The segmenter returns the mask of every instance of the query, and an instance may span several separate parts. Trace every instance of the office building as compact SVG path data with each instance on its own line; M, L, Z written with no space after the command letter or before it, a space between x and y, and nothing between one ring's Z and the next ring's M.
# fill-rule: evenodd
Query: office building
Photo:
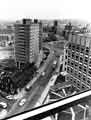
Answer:
M67 72L66 80L70 80L75 87L81 91L83 91L91 88L91 35L86 33L87 34L80 34L76 32L72 33L71 31L69 35L69 40L65 47L65 53L64 60L65 58L64 67L63 66L65 72L66 70Z
M21 23L19 22L18 21L15 25L15 60L17 64L17 66L20 66L26 63L34 63L32 62L36 63L39 53L39 52L41 48L41 23L36 20L33 21L29 19L23 19Z

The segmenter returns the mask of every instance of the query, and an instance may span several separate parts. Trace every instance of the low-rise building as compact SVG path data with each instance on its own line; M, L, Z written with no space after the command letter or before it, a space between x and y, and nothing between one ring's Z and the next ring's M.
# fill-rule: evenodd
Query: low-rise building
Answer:
M5 46L3 47L8 46L13 43L14 43L15 35L13 30L4 29L0 29L0 46Z

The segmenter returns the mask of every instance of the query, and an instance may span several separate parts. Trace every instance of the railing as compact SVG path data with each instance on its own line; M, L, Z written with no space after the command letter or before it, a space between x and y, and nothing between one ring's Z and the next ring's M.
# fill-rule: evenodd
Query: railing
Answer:
M65 98L62 99L52 103L49 103L45 105L35 108L29 111L24 112L20 114L14 115L10 118L10 117L6 119L11 120L24 120L29 118L31 120L39 120L51 115L52 115L61 111L67 108L77 104L83 101L83 99L87 99L86 100L91 96L91 90L88 90L83 92L76 94L78 95L75 95Z

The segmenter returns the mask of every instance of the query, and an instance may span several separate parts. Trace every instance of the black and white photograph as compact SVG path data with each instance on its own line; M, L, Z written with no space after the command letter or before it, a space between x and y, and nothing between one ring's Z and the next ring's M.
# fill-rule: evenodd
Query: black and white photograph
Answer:
M91 8L91 4L90 0L0 0L0 120L62 120L91 120L91 13L90 15Z

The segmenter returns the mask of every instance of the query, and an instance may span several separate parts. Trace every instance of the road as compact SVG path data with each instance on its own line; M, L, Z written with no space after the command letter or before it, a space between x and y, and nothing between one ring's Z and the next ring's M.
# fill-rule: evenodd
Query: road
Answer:
M34 96L37 91L39 90L39 86L38 86L32 91L34 92L30 91L30 94L26 94L22 97L24 98L28 99L27 100L25 105L23 106L19 106L19 103L21 99L18 99L16 103L15 101L15 103L11 109L10 110L8 114L8 116L10 116L14 114L21 113L23 110L24 112L25 107L28 103L30 100L31 102L31 100Z
M32 86L32 89L28 92L26 92L24 88L22 90L20 94L19 92L18 99L16 100L8 100L4 98L1 96L0 95L0 100L2 101L6 101L4 102L8 103L7 112L8 112L7 117L10 116L14 115L15 114L20 113L26 110L32 109L35 105L41 96L47 85L50 79L51 75L52 66L53 62L55 59L54 52L52 48L53 47L47 46L46 46L50 51L50 53L47 59L47 61L46 59L43 65L42 65L38 71L38 74L27 84L27 88L28 87ZM19 104L21 100L22 99L25 98L27 100L24 105L20 107ZM45 72L45 76L43 76L40 74L44 71Z
M61 42L63 44L61 45L60 44L60 41L57 42L47 43L42 44L44 45L42 46L49 48L53 51L54 51L55 56L65 55L64 54L64 42ZM58 46L60 45L61 46L61 47Z
M29 81L31 82L27 84L27 88L28 87L32 86L32 89L28 92L25 91L24 88L22 90L20 94L22 94L22 95L19 99L15 101L16 102L12 104L10 109L8 111L7 117L11 116L15 114L20 113L24 111L32 109L35 105L41 96L41 95L46 87L46 85L47 85L52 74L50 73L54 72L52 70L52 65L55 58L54 56L54 52L50 49L50 53L47 59L42 67L40 67L39 71L38 69L38 74L36 75L32 81ZM26 101L24 105L23 106L19 106L20 101L24 98L25 100L26 98ZM44 71L45 72L45 76L43 76L40 74Z
M40 76L42 72L46 70L51 60L52 62L54 59L54 53L51 49L50 51L50 54L47 59L44 63L44 65L39 68L38 73L34 79L28 83L27 87L29 88L29 87L33 85L33 84Z
M41 97L41 96L43 93L48 83L51 76L51 66L55 58L53 60L53 53L51 49L51 53L48 58L47 61L45 61L44 65L40 68L38 72L39 72L36 77L31 81L33 82L31 82L27 85L28 87L32 86L32 88L29 92L25 92L24 89L22 91L24 92L23 97L17 100L10 109L8 113L8 116L11 116L15 114L20 113L24 111L32 109L36 104ZM22 99L25 98L27 100L23 106L19 106L19 103L21 99ZM41 74L44 70L46 74L44 75L46 76L42 76Z
M51 67L52 68L51 64L53 60L52 58L47 66L47 70L44 72L46 73L45 76L41 76L37 79L38 80L34 82L32 89L28 92L26 92L22 98L17 100L17 101L10 110L8 114L8 116L10 116L14 114L20 113L24 111L32 109L37 102L38 100L41 96L41 95L45 88L48 83L51 76L52 71ZM27 100L25 104L24 105L20 107L19 104L20 100L22 99L25 98Z

